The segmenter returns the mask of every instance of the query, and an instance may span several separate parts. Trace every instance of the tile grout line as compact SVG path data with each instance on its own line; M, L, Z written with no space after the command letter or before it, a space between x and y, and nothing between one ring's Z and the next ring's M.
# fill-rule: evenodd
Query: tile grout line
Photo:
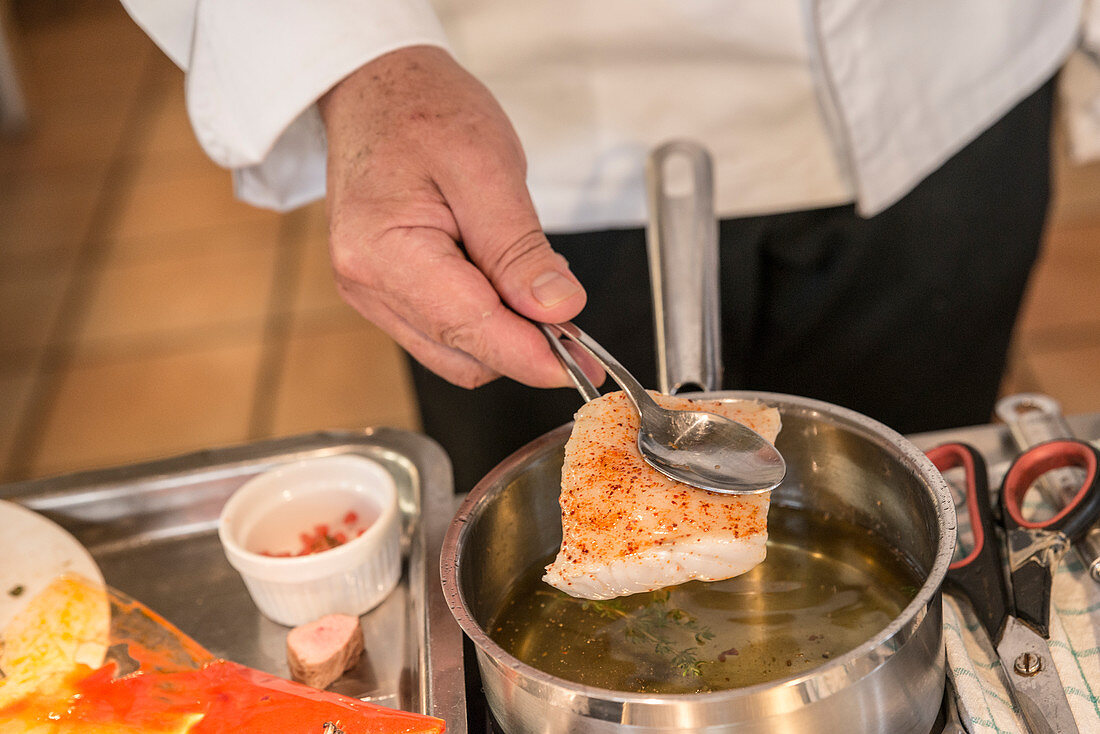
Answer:
M103 258L105 250L103 233L117 213L121 196L132 185L139 158L125 154L131 147L138 148L148 127L145 123L154 106L148 101L157 97L160 73L156 59L159 49L150 48L146 54L137 93L131 103L122 132L103 179L104 183L71 267L73 275L66 289L45 346L38 358L38 368L26 405L18 422L18 428L0 479L10 481L29 478L34 460L44 439L45 428L59 390L61 380L66 370L73 362L76 341L73 337L78 329L94 286L96 266Z
M268 302L268 312L263 331L261 355L253 390L251 410L247 429L249 441L271 436L274 429L277 398L285 370L289 345L288 341L293 313L294 294L301 276L302 250L301 245L305 228L305 209L298 209L282 215L279 224L275 270Z
M128 362L135 358L145 358L163 356L172 356L192 351L205 345L223 346L239 343L255 332L255 322L244 320L229 320L193 327L181 327L115 337L101 337L80 342L80 365L102 366ZM7 357L19 358L27 353L0 354L0 359ZM60 347L54 347L54 351L60 351ZM65 345L75 348L75 344Z
M1026 347L1028 351L1071 351L1082 349L1088 349L1100 346L1100 321L1090 321L1076 324L1058 324L1033 328L1021 336L1021 340L1026 340Z

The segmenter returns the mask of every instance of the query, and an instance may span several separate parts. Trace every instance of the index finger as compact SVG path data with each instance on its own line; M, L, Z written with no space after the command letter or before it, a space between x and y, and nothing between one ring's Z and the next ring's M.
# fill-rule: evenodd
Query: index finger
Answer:
M534 387L561 387L572 384L542 334L534 324L507 307L485 275L465 257L447 233L430 227L391 228L370 244L355 248L341 259L337 267L344 277L361 283L392 310L402 315L407 324L433 342L469 355L492 371ZM598 368L589 360L584 367L592 374L599 374Z

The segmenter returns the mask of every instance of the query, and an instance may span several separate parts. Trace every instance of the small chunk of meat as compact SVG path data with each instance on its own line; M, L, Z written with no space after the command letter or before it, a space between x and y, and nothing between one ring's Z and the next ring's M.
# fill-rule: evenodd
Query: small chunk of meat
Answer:
M338 679L347 670L355 666L364 650L364 640L358 617L341 614L331 614L295 628L287 635L287 657L290 670L294 679L312 687L324 689Z
M572 596L590 599L607 599L666 587L692 580L714 581L740 575L764 560L770 493L737 496L716 494L673 481L649 466L640 455L636 443L640 421L622 392L612 392L584 405L575 416L574 428L566 445L560 499L564 540L556 559L547 569L544 581ZM757 401L694 400L651 393L656 401L667 408L713 412L746 425L773 443L781 427L778 411Z

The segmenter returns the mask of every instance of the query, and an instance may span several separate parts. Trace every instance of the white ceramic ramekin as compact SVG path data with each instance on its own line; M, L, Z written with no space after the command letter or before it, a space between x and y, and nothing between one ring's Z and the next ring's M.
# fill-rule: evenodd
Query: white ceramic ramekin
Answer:
M400 516L394 479L381 465L360 456L339 455L305 459L261 473L241 486L226 503L220 516L219 535L228 561L239 572L256 605L265 616L281 624L295 627L330 613L361 615L378 604L395 587L400 575ZM361 518L374 518L366 531L341 545L309 556L273 557L263 553L295 552L300 545L299 535L322 523L331 525L352 510Z

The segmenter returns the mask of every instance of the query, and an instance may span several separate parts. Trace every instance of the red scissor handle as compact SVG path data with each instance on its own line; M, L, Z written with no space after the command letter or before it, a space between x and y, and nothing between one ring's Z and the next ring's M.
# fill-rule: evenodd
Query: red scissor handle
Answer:
M992 523L985 465L980 455L970 446L959 443L946 443L925 452L939 471L943 472L960 467L964 470L966 493L965 505L970 513L970 523L973 539L973 546L968 555L950 564L949 569L956 570L974 562L982 552L986 541L986 531L992 529ZM979 495L979 483L983 494Z
M1008 614L1013 614L1014 610L1005 579L999 542L995 530L986 464L977 450L966 444L957 442L940 445L925 453L940 472L962 467L965 473L966 493L965 507L967 519L973 535L973 548L966 557L950 564L946 580L950 589L968 598L978 619L984 626L991 640L996 640Z
M1012 601L1016 616L1045 637L1049 635L1051 595L1053 572L1052 557L1043 551L1043 545L1034 546L1035 534L1045 535L1061 533L1071 541L1079 541L1100 516L1100 486L1097 474L1100 456L1092 445L1075 440L1059 439L1033 447L1019 456L1006 473L1001 491L1002 519L1006 529L1009 547L1020 549L1020 558L1011 559L1010 570ZM1023 518L1021 507L1029 486L1048 471L1068 467L1079 467L1085 470L1085 479L1073 498L1051 518L1040 522L1031 522Z
M1100 465L1100 452L1090 444L1078 440L1060 439L1035 446L1018 457L1006 473L1002 487L1002 503L1005 514L1004 525L1032 529L1045 529L1062 532L1073 541L1079 540L1100 516L1100 483L1097 478ZM1022 504L1029 487L1046 472L1065 467L1078 467L1084 469L1086 476L1074 498L1051 518L1038 522L1026 520L1022 513Z

